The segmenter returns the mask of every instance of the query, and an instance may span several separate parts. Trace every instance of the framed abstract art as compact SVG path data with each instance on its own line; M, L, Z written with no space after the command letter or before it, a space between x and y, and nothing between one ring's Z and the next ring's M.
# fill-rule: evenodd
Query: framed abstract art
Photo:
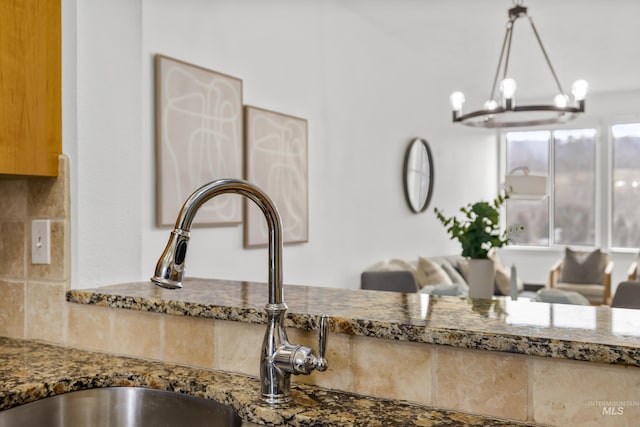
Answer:
M157 222L159 226L173 225L182 205L191 193L206 183L222 178L241 178L243 174L243 134L242 81L237 78L161 55L155 55L156 96L157 206ZM242 198L232 195L223 195L205 203L200 209L193 225L229 225L242 223Z
M245 163L246 179L255 184L268 194L278 209L283 223L283 244L308 242L308 166L307 153L308 125L306 120L288 115L251 106L245 106ZM268 242L268 234L267 225L263 215L254 203L247 201L245 205L244 240L245 247L257 247L266 246Z

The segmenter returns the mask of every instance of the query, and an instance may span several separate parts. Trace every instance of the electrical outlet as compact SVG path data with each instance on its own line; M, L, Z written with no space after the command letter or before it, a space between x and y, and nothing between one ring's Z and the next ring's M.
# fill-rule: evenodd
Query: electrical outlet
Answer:
M50 220L32 220L32 243L31 248L32 260L32 264L51 264L50 237Z

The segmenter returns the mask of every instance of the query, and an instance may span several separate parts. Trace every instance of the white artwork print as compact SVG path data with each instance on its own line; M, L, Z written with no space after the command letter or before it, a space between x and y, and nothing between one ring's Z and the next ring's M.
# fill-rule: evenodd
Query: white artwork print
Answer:
M191 193L206 183L222 178L242 178L242 84L241 80L157 54L156 58L157 110L157 121L156 132L158 155L158 185L157 189L159 225L173 225L182 205ZM242 201L239 196L223 195L206 202L198 212L193 224L208 225L239 224L242 220Z
M255 184L267 193L276 206L282 219L283 229L283 243L296 243L308 241L308 176L307 153L307 120L253 107L246 107L245 120L247 167L247 180ZM247 219L245 225L245 246L249 247L266 245L268 241L268 230L264 216L253 203L247 203Z

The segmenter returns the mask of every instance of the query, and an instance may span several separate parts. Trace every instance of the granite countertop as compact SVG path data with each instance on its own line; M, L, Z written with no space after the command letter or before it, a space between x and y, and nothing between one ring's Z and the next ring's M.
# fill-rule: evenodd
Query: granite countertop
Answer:
M288 306L286 326L304 329L314 329L317 315L328 314L331 318L331 331L338 333L461 347L611 364L640 366L640 310L542 303L501 298L490 300L475 300L466 298L304 286L284 286L284 300ZM136 282L67 292L67 300L71 302L178 315L183 315L253 323L264 323L268 289L266 284L260 283L191 278L185 280L183 290L169 290L161 288L150 282Z
M251 377L219 371L188 367L166 363L67 348L33 341L4 338L0 337L0 411L36 400L68 392L92 388L118 386L141 387L174 391L214 400L234 408L244 421L273 426L429 426L437 425L458 426L522 426L531 425L452 411L440 410L406 402L382 399L297 384L291 387L295 402L275 409L258 402L259 380Z

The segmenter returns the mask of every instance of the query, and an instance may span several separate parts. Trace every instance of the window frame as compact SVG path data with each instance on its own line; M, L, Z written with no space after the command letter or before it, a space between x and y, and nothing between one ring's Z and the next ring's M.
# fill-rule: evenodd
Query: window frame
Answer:
M606 121L580 120L563 126L533 127L501 130L497 132L498 150L498 189L501 194L504 190L504 178L506 173L507 153L507 134L511 132L523 132L550 131L550 136L548 148L549 172L547 179L549 227L548 231L549 245L526 245L512 243L504 248L509 249L532 251L558 251L568 246L583 251L589 251L598 248L606 248L612 250L611 246L612 228L610 220L613 207L611 187L612 183L613 159L612 155L613 143L611 127L616 124L621 124L619 120ZM569 131L582 129L595 129L594 163L595 185L594 204L594 245L558 244L555 240L554 226L555 222L555 195L554 191L555 179L555 131ZM501 225L503 230L507 227L506 206L501 211ZM637 252L633 249L620 248L627 252Z

